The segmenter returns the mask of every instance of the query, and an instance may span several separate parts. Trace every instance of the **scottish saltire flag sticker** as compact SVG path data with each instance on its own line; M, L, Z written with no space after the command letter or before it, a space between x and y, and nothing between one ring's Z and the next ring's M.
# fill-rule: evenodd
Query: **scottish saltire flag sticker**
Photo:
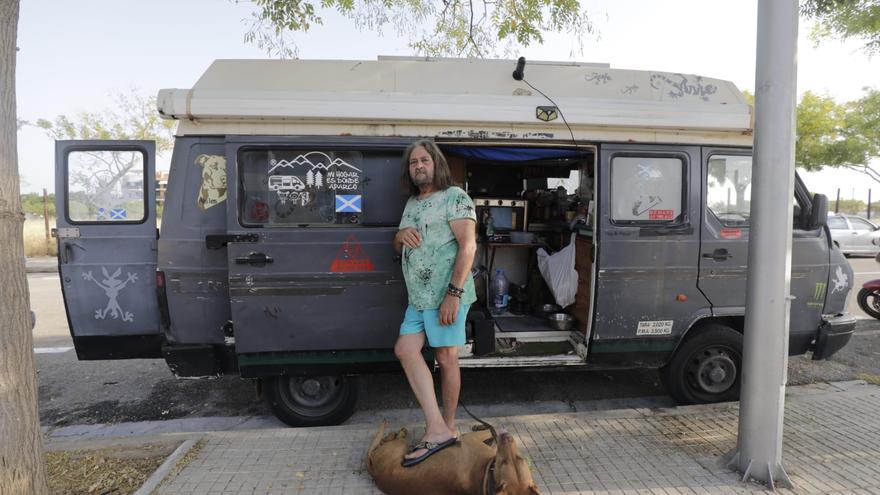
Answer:
M97 220L107 220L108 216L108 211L104 208L102 207L97 209Z
M362 212L362 195L336 195L336 207L335 209L337 213L358 213Z
M110 220L126 220L127 216L126 210L122 208L111 208L110 211Z

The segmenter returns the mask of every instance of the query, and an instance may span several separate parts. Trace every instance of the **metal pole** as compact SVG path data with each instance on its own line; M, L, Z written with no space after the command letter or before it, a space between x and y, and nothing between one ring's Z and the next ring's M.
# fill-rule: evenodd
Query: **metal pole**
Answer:
M47 255L51 254L51 250L50 248L51 242L49 222L48 209L48 199L47 190L43 187L43 206L45 234L46 245Z
M871 209L872 195L872 191L869 187L868 194L868 201L866 215L867 213L867 218L870 219L871 217Z
M743 480L754 479L765 482L773 489L777 483L793 487L782 465L782 440L789 329L791 256L794 183L794 141L796 86L796 57L798 22L798 5L796 0L759 0L756 67L754 167L752 187L752 213L751 218L739 427L737 447L728 457L730 464L743 474Z
M838 188L837 191L837 196L835 204L835 214L839 213L840 193L840 188Z

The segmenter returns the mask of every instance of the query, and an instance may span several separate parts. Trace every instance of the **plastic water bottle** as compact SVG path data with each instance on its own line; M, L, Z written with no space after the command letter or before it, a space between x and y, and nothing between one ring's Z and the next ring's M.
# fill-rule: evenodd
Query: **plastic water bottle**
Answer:
M494 314L502 314L507 310L509 299L508 290L509 286L509 282L504 273L504 270L499 268L496 271L491 285L493 297L491 312Z

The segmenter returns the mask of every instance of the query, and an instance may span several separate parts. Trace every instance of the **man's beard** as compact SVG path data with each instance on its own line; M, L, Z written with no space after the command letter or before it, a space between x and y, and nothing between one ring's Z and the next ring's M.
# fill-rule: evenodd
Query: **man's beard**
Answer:
M416 187L420 187L426 185L433 184L433 177L426 172L421 174L417 173L412 176L411 179L413 183Z

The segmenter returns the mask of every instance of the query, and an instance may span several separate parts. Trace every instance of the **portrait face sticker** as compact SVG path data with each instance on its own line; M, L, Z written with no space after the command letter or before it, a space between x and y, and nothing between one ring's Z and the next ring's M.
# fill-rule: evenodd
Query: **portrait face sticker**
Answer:
M227 196L226 158L221 155L215 155L201 154L196 157L195 164L201 168L202 179L197 201L198 207L204 211L225 201Z

